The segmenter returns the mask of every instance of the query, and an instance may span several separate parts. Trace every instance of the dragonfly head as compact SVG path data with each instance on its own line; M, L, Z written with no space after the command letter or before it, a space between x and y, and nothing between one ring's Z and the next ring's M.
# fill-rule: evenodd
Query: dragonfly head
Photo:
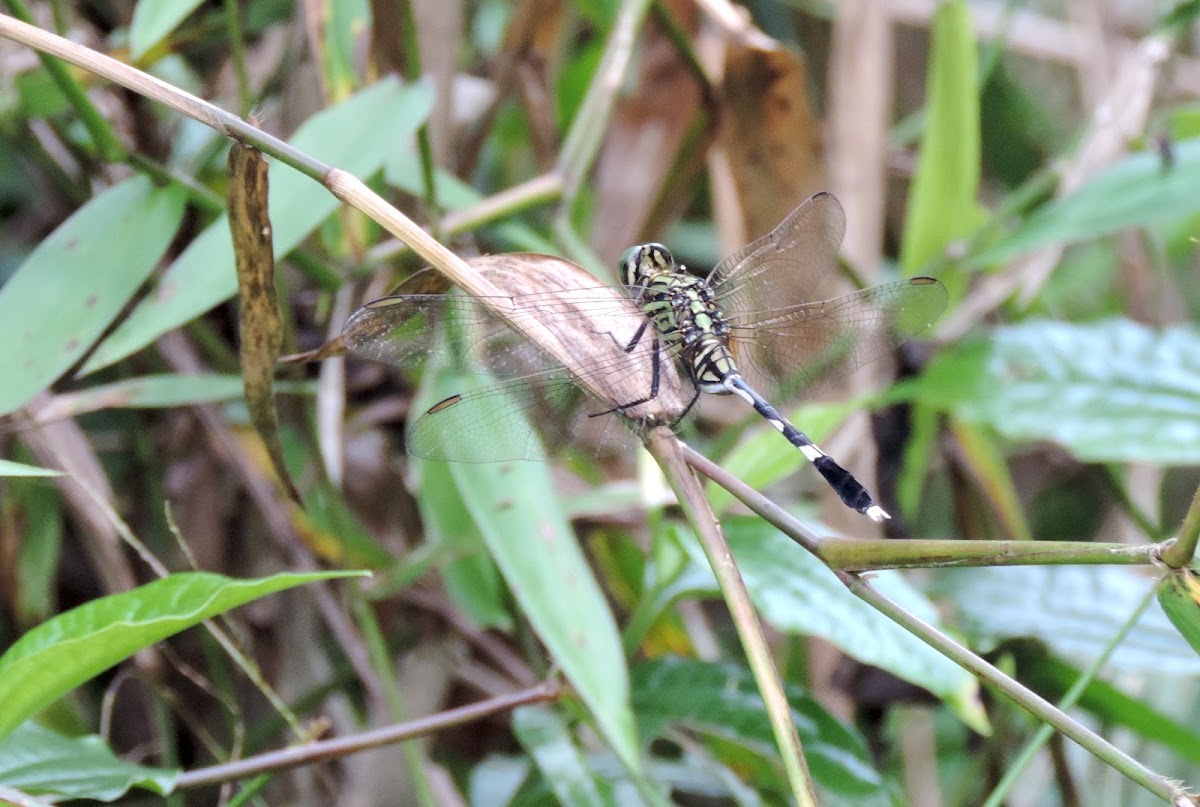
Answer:
M664 245L656 243L649 243L629 248L623 255L621 267L623 284L631 286L646 286L656 275L677 270L674 258Z

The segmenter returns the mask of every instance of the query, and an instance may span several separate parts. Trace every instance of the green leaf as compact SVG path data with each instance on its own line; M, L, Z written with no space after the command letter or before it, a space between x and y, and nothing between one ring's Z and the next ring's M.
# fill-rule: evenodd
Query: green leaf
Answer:
M1157 594L1160 605L1167 616L1180 633L1196 652L1200 654L1200 580L1192 570L1184 568L1173 570L1162 578L1158 586Z
M968 235L982 220L976 200L980 173L980 123L977 50L969 11L964 0L941 3L935 14L927 82L927 120L910 192L903 236L901 264L907 274L912 274L941 254L951 243Z
M677 729L720 741L715 752L729 757L735 748L740 755L732 765L740 769L759 769L755 778L784 781L769 719L750 670L738 665L671 658L665 658L636 665L632 671L634 709L647 737L667 736ZM855 730L843 724L800 687L787 682L785 692L811 773L823 794L822 804L887 805L886 790L863 738Z
M305 574L281 574L254 580L236 580L212 573L181 573L157 580L130 591L99 598L52 618L22 636L0 658L0 738L8 735L15 727L70 690L145 647L221 613L265 595L313 581L360 574L355 572L325 572Z
M1164 35L1177 36L1184 34L1200 14L1200 0L1178 0L1171 9L1162 16L1156 23L1155 27L1159 33Z
M1127 157L1096 176L1072 194L1047 204L1028 217L1016 231L995 245L971 258L966 265L975 266L1000 264L1026 253L1052 245L1058 246L1107 235L1123 229L1159 222L1183 219L1200 211L1200 195L1195 192L1200 183L1200 137L1173 144L1173 163L1168 167L1157 152L1144 152Z
M953 599L962 627L984 645L1007 638L1030 637L1040 639L1057 654L1085 665L1097 657L1139 606L1155 583L1122 567L1086 566L1030 566L952 570L937 575L936 591ZM1174 628L1161 609L1150 607L1112 655L1105 669L1115 672L1200 675L1200 658Z
M987 339L967 343L938 356L921 378L896 386L892 399L916 400L952 412L956 417L986 424L1013 441L1051 440L1062 445L1083 461L1125 461L1185 465L1200 464L1200 336L1194 328L1183 326L1155 329L1124 319L1081 325L1040 320L994 329Z
M184 195L178 186L158 190L146 178L136 177L105 190L73 214L34 250L0 291L0 359L0 415L11 413L50 385L83 356L120 313L153 270L171 242L184 212Z
M600 730L627 768L639 770L636 733L629 703L627 668L615 620L559 503L548 462L448 462L450 474L491 555L528 620L594 716Z
M526 757L502 757L494 755L471 767L468 789L470 806L475 807L505 807L512 804L523 783L529 775L532 766Z
M927 689L950 704L967 724L982 730L986 721L977 700L977 686L972 676L851 593L825 565L766 522L750 517L726 517L722 522L731 549L754 602L764 618L779 630L820 636L862 662L886 669L899 677ZM898 573L885 571L872 574L872 586L931 624L939 623L934 607ZM700 548L693 539L685 543L697 567L705 564ZM715 583L705 565L706 590L715 590Z
M452 558L442 569L442 577L449 596L478 626L511 630L513 621L498 570L487 552L482 534L463 500L448 463L415 460L413 465L419 475L421 492L417 502L428 539ZM412 412L424 412L437 402L476 384L489 383L480 379L441 369L426 374L411 407Z
M167 795L173 791L180 775L180 771L144 767L124 761L114 754L99 736L67 737L31 722L25 722L0 743L0 783L33 795L42 795L66 798L115 801L132 788L148 790L160 795Z
M7 460L0 459L0 477L10 476L19 477L51 477L64 475L65 471L44 468Z
M105 340L83 368L84 375L122 359L164 334L233 296L237 288L231 239L227 219L223 215L196 238L159 279L155 292L137 306L130 316ZM315 158L364 178L376 173L390 152L425 120L432 103L432 90L424 82L405 86L387 78L342 103L325 110L305 122L289 143ZM276 258L282 258L316 229L341 203L322 185L284 164L274 163L269 170L269 202Z
M613 804L612 800L602 795L598 781L592 774L562 721L554 711L545 707L530 706L517 709L513 715L512 727L518 739L534 760L543 776L553 791L559 803L565 807L606 807Z
M168 35L188 16L202 4L203 0L140 0L135 7L129 33L132 59L136 61Z

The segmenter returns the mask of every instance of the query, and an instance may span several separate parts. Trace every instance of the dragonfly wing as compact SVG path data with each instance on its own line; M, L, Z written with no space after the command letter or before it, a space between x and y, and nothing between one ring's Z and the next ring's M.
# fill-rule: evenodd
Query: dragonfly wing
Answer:
M945 286L933 278L919 277L881 285L828 300L759 311L741 312L731 318L731 346L740 370L750 383L787 393L810 386L818 380L836 380L891 351L896 345L925 331L947 306Z
M515 332L492 308L498 307L517 312L512 315L532 319L544 314L540 299L501 297L492 298L490 308L482 299L460 295L418 294L384 297L365 304L347 320L342 332L342 341L354 353L364 358L385 362L408 370L426 364L478 368L498 378L511 378L558 367L559 363ZM451 341L440 337L448 329L456 334L456 348L450 348Z
M437 294L389 296L368 302L349 317L342 329L342 340L352 352L364 358L389 363L404 368L410 368L424 362L434 348L434 338L448 316L458 318L468 324L474 322L477 327L485 327L489 321L481 308L468 298L458 298ZM511 306L511 300L505 299L498 302Z
M497 385L472 388L466 383L458 385L461 391L437 403L413 423L406 438L410 455L427 459L463 462L488 462L512 460L547 460L547 446L552 452L568 442L577 444L594 454L621 453L632 438L632 432L623 426L621 418L605 410L610 408L584 393L572 375L563 369L511 380Z
M845 290L844 282L836 271L837 253L845 231L845 215L837 198L823 191L806 199L772 231L721 261L709 276L708 281L724 311L729 315L742 311L757 311L778 307L780 300L811 300L831 297Z

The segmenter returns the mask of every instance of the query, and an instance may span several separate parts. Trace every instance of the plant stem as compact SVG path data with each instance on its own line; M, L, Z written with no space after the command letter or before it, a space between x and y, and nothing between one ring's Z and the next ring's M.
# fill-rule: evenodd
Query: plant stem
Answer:
M816 807L817 803L812 781L792 717L792 713L759 622L745 586L720 528L720 522L710 508L699 480L687 465L681 443L668 429L654 429L646 442L647 448L661 467L668 482L674 491L685 516L697 534L731 615L764 703L794 796L799 807Z
M177 788L193 788L246 778L263 772L279 770L343 757L349 754L374 749L442 730L475 722L489 716L531 703L545 702L557 699L560 693L557 684L545 683L522 691L450 710L429 717L383 727L351 736L310 743L278 750L240 760L185 772L178 781Z
M1167 778L1152 771L998 669L919 618L877 592L863 577L841 572L840 576L852 592L945 656L977 676L985 683L1001 693L1035 717L1074 741L1099 759L1168 803L1181 805L1192 803L1184 789Z
M1147 592L1139 606L1135 609L1120 630L1112 637L1103 650L1073 684L1057 705L1058 709L1064 711L1073 707L1115 650L1138 622L1141 616L1156 596L1156 589L1152 587ZM1000 807L1014 784L1032 761L1037 753L1053 735L1053 728L1047 724L1043 724L1016 757L1006 767L1005 773L982 807Z

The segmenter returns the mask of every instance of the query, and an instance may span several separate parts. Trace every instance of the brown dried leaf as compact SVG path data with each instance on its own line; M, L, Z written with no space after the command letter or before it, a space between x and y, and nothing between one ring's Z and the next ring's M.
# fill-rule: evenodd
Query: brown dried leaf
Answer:
M688 406L674 362L655 362L653 353L657 340L644 338L646 318L626 295L616 288L603 285L579 266L554 256L520 253L474 258L467 263L503 294L483 299L416 294L394 295L367 303L348 319L342 331L342 341L359 356L408 368L429 356L429 336L446 317L464 316L472 324L469 351L493 373L518 385L531 406L538 409L543 392L555 399L552 407L562 418L546 417L536 424L545 433L568 440L562 426L576 413L570 383L587 391L598 404L582 415L594 425L616 421L588 417L609 412L619 402L623 416L646 426L675 423ZM462 414L487 401L482 397L458 411ZM433 409L456 404L462 400L447 399ZM568 380L560 370L565 366L575 378ZM658 378L657 394L645 400Z
M514 295L555 293L557 309L552 315L514 313L522 332L529 336L531 330L538 334L537 345L578 375L584 387L602 400L632 401L642 397L651 386L652 369L648 360L624 377L616 378L609 374L588 374L586 368L609 366L600 357L616 355L646 319L618 288L597 285L595 278L582 267L559 257L533 253L510 253L469 259L468 264L482 273L498 288ZM664 362L660 368L660 392L653 400L622 412L629 419L672 424L686 408L687 400L673 362Z
M742 209L746 241L770 232L799 202L824 187L819 123L813 116L807 93L805 60L801 55L781 45L749 44L734 41L727 52L723 93L726 106L724 113L724 144Z
M247 402L253 425L266 446L276 473L293 501L303 508L301 497L285 467L273 395L273 375L282 340L282 328L275 290L272 233L268 209L267 164L259 151L235 142L231 150L229 163L231 178L228 194L228 211L240 292L240 355Z

